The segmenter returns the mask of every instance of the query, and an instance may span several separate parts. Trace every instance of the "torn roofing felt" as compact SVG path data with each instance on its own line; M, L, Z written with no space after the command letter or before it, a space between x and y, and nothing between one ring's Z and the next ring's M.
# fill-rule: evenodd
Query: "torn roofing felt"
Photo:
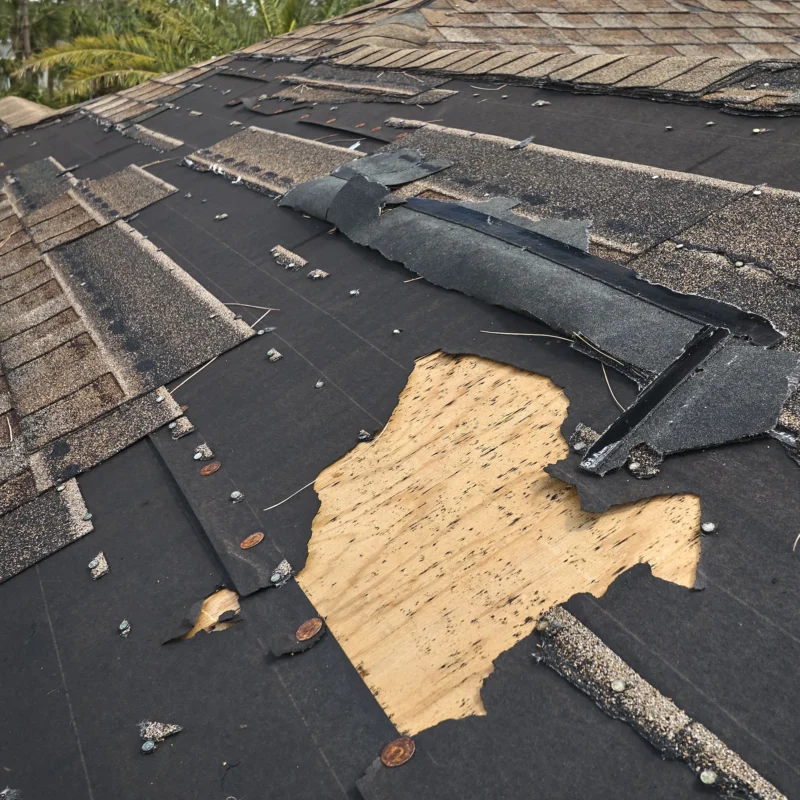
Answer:
M431 282L539 320L573 340L576 348L625 372L642 386L651 385L627 415L637 419L621 419L594 446L583 466L601 472L623 465L632 447L646 442L661 455L767 434L773 429L790 392L796 386L800 357L796 353L768 351L759 344L773 344L781 338L768 321L719 302L683 295L645 281L620 267L536 231L535 224L517 225L507 217L497 220L477 203L466 205L414 197L403 206L384 184L366 177L382 173L391 161L390 153L381 153L338 168L346 180L334 175L299 185L282 197L281 204L327 220L355 242L375 249L391 260L398 261ZM713 345L720 339L720 351L704 352L698 342L707 342L709 329ZM732 392L746 395L747 402L727 406ZM682 410L683 425L675 426L676 407ZM394 153L400 164L410 158L402 151ZM620 429L628 431L623 441L615 441ZM742 338L725 336L726 329ZM698 346L705 358L697 359ZM744 344L747 337L758 344Z
M0 394L2 438L0 442L0 582L92 529L59 509L80 509L77 501L63 505L74 494L81 495L76 483L64 496L66 481L100 462L182 414L163 385L254 335L252 330L147 240L119 218L168 196L175 188L134 166L95 181L75 182L52 158L17 170L1 207L11 234L0 254ZM42 515L52 521L46 535L29 536L30 520Z

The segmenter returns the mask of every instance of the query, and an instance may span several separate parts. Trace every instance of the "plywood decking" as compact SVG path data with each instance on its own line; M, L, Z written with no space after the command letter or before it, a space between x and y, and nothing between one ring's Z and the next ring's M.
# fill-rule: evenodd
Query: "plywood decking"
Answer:
M314 523L307 564L297 579L389 716L401 731L412 734L446 719L483 713L479 690L496 657L530 632L539 613L581 591L601 595L617 575L639 562L649 562L655 575L688 587L693 584L699 552L699 499L689 495L655 498L598 515L581 511L576 490L544 474L543 467L564 457L568 450L559 430L569 407L565 394L547 378L476 357L453 357L437 353L418 361L385 432L374 442L361 444L319 476L315 486L322 504Z

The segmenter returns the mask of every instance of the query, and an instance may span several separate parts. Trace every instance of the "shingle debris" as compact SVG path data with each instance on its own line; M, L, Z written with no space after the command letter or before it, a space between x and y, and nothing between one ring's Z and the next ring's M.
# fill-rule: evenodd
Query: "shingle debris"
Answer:
M554 607L539 617L536 628L540 636L540 643L533 655L536 660L545 664L587 695L609 716L626 722L666 757L681 760L697 774L699 780L715 789L723 797L745 797L754 800L786 800L785 796L703 725L693 720L675 704L646 681L577 619L562 607Z

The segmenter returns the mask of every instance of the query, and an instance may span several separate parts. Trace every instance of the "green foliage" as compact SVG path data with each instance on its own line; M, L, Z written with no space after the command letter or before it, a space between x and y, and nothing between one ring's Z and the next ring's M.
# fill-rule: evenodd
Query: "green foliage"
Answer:
M12 94L42 95L50 105L63 105L132 86L162 73L166 73L345 12L366 0L29 0L33 57L23 64L0 58L0 73L12 74ZM11 43L16 59L20 59L22 22L21 16L22 0L0 0L0 37ZM47 72L49 87L42 93L37 84L37 76Z

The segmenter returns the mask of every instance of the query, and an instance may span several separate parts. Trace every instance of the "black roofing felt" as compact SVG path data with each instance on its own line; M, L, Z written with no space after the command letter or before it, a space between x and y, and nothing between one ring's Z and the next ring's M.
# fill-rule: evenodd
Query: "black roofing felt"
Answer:
M664 762L633 730L608 717L560 677L529 659L535 642L527 639L500 657L482 692L488 716L446 722L417 736L417 754L402 769L382 770L354 787L395 731L329 632L314 648L291 658L266 655L315 611L294 582L243 599L244 624L186 642L160 645L190 607L221 583L255 589L279 556L301 569L318 501L312 488L270 512L261 511L297 490L356 444L359 429L377 430L388 420L417 357L433 351L477 354L552 377L571 398L566 434L580 421L602 431L618 414L597 364L559 341L482 335L480 329L548 333L548 328L511 312L421 281L403 283L415 274L272 200L212 175L185 169L174 160L147 168L180 190L142 212L132 223L220 300L280 308L262 322L277 329L225 354L174 393L199 432L174 442L163 430L79 478L95 531L1 586L0 708L20 723L0 729L3 780L25 796L80 798L202 797L387 798L584 797L684 797L699 792L696 779L681 764ZM718 523L719 535L704 538L700 569L705 591L694 592L655 580L641 567L620 576L602 600L575 598L568 607L635 668L791 796L800 791L795 689L800 591L791 550L798 514L797 469L776 442L761 441L673 457L657 477L644 483L621 471L601 479L579 469L576 454L552 471L578 486L585 505L598 508L658 493L693 491L701 494L704 518ZM197 118L172 109L150 119L148 126L185 139L194 150L232 135L229 122L251 112L223 105L230 97L200 89L190 96L215 111ZM35 132L64 164L75 151L89 159L122 137L85 121ZM181 724L186 729L145 758L136 726L145 717ZM86 176L100 177L127 165L160 159L138 143L87 165ZM469 110L460 95L422 111L411 106L406 113L470 128ZM269 252L278 243L332 274L320 282L281 268ZM497 92L478 109L494 108L494 132L525 138ZM210 444L223 469L206 479L190 456L200 437ZM388 114L381 104L339 108L340 117L379 125ZM241 570L229 554L254 529L268 534ZM288 116L248 122L307 137L320 133ZM13 137L0 145L7 165L19 165L32 155ZM752 145L744 138L722 158L727 170L749 169L742 156ZM85 565L102 549L110 560L110 574L93 583ZM569 131L589 148L598 146L590 115ZM615 395L626 405L636 397L634 384L611 372ZM710 112L641 102L645 112ZM674 150L687 161L695 144L689 136ZM556 95L563 104L613 100ZM127 617L133 627L129 638L118 637L118 624ZM264 312L240 307L245 322L253 322ZM614 123L620 140L631 132L625 121ZM271 346L285 355L274 364L265 357ZM230 504L232 489L243 491L245 503ZM673 157L651 148L652 159Z

